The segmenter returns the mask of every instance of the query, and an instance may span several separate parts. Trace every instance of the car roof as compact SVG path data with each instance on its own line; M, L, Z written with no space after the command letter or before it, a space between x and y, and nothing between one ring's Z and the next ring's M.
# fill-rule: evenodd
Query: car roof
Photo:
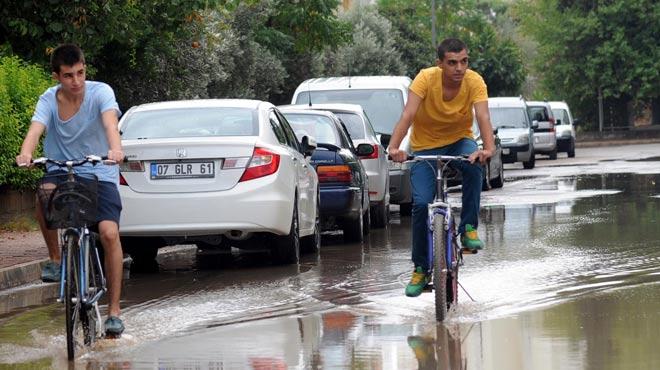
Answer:
M303 91L308 88L312 90L324 90L347 89L351 88L355 89L376 88L396 88L407 89L412 80L406 76L343 76L339 77L332 77L314 78L303 81L299 86L299 90Z
M568 105L566 102L562 101L549 101L548 103L550 104L551 108L559 108L568 109Z
M244 99L195 99L191 100L186 100L168 101L148 103L134 107L134 111L142 111L166 109L195 108L231 107L240 108L258 109L261 104L266 104L270 105L270 103L258 100Z
M278 109L283 113L303 114L314 115L321 115L331 117L336 117L333 113L327 110L313 109L313 107L309 109L302 109L297 106L294 105L290 106L279 106Z
M549 102L545 101L527 101L527 104L533 106L544 106L548 107L550 106Z
M326 104L312 104L311 106L307 104L291 105L283 106L282 109L295 108L309 110L327 110L348 112L362 114L364 111L361 105L357 104L335 103L330 103Z
M526 103L525 99L521 97L495 97L491 98L488 98L488 103L489 107L525 107Z

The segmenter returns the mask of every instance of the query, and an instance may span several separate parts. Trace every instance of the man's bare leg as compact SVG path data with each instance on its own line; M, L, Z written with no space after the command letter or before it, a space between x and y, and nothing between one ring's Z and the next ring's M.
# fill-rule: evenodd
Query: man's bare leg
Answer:
M108 316L119 316L121 311L120 308L120 300L122 284L123 270L123 254L120 241L117 222L112 221L101 221L98 226L101 243L103 247L105 255L104 265L108 284L108 299L109 303L108 310Z
M60 248L58 244L58 235L57 230L51 230L47 228L42 208L38 199L37 198L36 204L35 211L36 218L39 224L41 232L47 246L50 259L54 262L61 263L61 253Z

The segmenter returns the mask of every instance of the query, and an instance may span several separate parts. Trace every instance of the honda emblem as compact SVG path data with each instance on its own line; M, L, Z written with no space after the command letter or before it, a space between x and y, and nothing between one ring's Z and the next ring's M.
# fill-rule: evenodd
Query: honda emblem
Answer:
M182 158L187 156L187 153L185 148L177 148L176 151L176 155L178 158Z

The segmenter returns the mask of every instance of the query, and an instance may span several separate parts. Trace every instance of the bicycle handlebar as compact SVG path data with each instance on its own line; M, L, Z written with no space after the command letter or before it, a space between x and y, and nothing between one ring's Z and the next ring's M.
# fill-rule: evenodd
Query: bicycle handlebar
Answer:
M449 162L457 160L466 162L470 162L467 155L454 156L448 155L414 155L408 154L406 158L406 162L412 162L426 160L437 160ZM387 159L392 160L391 156L388 155Z
M113 165L117 164L117 162L112 160L108 160L107 156L89 155L82 159L70 160L59 160L51 159L46 157L42 157L36 158L31 160L30 164L33 165L45 166L47 164L53 164L61 168L67 167L73 167L80 166L87 163L91 163L93 165L103 162L104 164ZM15 164L16 166L21 167L28 167L28 165L21 165Z

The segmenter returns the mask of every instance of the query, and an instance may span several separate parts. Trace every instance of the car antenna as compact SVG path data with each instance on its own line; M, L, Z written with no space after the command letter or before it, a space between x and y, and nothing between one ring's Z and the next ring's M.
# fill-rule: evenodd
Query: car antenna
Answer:
M308 94L308 106L311 107L312 105L312 99L310 85L309 79L307 80Z
M350 57L349 55L348 66L348 88L352 88L351 83L351 64Z

